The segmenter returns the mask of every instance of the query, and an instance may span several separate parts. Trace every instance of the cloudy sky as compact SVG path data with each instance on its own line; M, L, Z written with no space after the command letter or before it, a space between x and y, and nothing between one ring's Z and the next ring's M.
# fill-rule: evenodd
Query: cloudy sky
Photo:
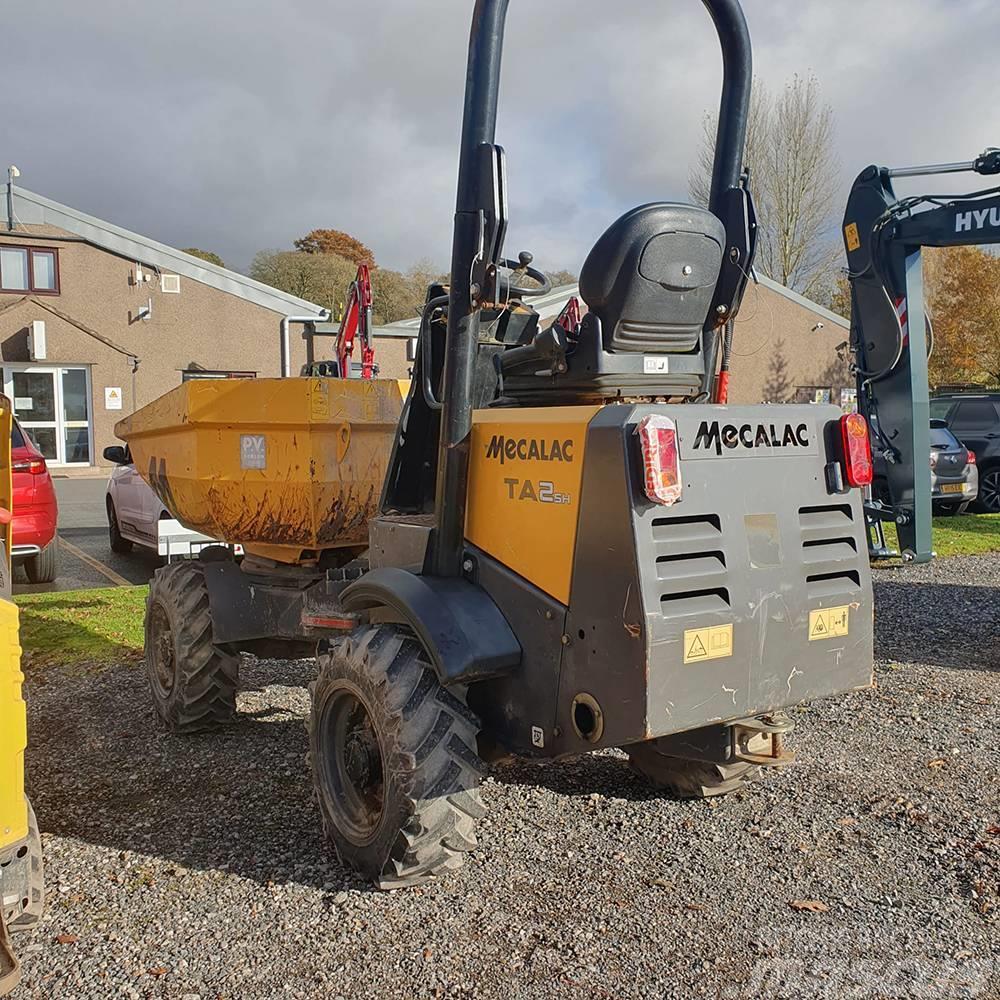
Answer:
M372 246L380 263L400 269L422 257L440 264L448 259L471 0L175 0L163 5L116 0L48 0L14 5L5 18L1 163L18 165L23 186L172 245L210 248L241 270L261 248L283 247L314 226L346 229ZM511 226L506 250L531 249L542 267L578 269L592 242L619 213L646 200L684 198L704 113L717 103L722 65L710 20L697 0L550 0L511 0L498 139L508 150ZM1000 38L1000 5L993 0L745 0L758 78L777 88L794 73L814 73L835 110L844 189L863 165L967 159L1000 140L1000 114L991 77Z

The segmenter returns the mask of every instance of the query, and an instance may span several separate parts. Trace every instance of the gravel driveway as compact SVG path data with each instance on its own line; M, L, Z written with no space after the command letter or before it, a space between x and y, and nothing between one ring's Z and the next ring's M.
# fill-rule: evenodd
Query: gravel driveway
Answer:
M379 894L341 869L324 844L304 762L309 664L247 663L240 723L224 734L181 739L156 730L141 670L126 665L97 675L49 670L29 678L30 731L29 784L44 835L50 903L41 928L17 941L26 969L20 996L67 999L120 997L219 998L596 997L1000 997L1000 753L997 740L1000 711L1000 557L969 557L877 573L877 687L798 711L798 763L725 800L687 803L653 797L615 752L544 766L519 765L495 771L483 790L490 813L480 826L480 848L458 874L419 890Z

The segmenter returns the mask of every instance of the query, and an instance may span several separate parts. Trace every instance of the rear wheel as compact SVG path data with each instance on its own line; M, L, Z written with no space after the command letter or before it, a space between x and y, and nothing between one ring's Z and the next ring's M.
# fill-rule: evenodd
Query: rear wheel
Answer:
M630 764L634 770L654 787L662 789L680 798L706 798L730 793L746 786L755 775L758 769L756 765L741 761L725 764L712 763L681 758L664 754L658 748L656 739L626 747Z
M201 565L196 561L184 561L159 569L153 578L147 600L145 622L145 661L155 708L160 718L172 732L187 733L210 729L234 720L240 657L214 645L208 593Z
M107 502L107 513L109 529L109 543L112 551L119 554L127 554L131 552L134 544L129 540L122 536L113 501L109 498Z
M9 859L0 862L0 900L13 900L9 903L4 902L4 916L8 929L12 931L26 930L35 926L41 918L44 901L44 876L41 838L35 814L30 802L26 800L28 816L28 839Z
M412 885L461 865L465 854L476 846L475 823L485 812L478 789L486 768L475 751L479 723L458 695L442 686L412 635L396 627L385 625L363 629L320 654L309 723L312 772L324 827L342 861L386 889Z
M40 553L27 559L24 564L25 571L29 581L34 584L49 583L54 582L58 574L59 559L58 546L58 536L55 536L49 544L42 549Z
M978 497L975 506L977 510L987 513L1000 513L1000 464L988 467L980 472Z

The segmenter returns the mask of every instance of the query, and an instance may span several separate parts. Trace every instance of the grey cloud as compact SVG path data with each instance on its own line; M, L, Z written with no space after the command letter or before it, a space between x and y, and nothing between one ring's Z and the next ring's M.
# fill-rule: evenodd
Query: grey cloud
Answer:
M404 266L421 257L447 261L471 2L451 0L356 2L304 0L288 3L179 0L156 8L111 0L49 0L45 4L18 5L6 20L2 156L21 167L26 187L175 245L213 248L234 266L245 266L257 248L284 246L313 226L335 225L359 236L390 266ZM683 198L703 116L716 105L722 71L710 21L695 0L540 3L512 0L499 137L508 150L512 217L509 250L530 248L542 264L576 269L596 236L620 211L651 198ZM878 3L746 0L758 76L775 88L794 72L815 72L836 111L844 186L865 163L965 158L1000 140L1000 123L982 76L1000 32L999 5L983 1L882 0Z

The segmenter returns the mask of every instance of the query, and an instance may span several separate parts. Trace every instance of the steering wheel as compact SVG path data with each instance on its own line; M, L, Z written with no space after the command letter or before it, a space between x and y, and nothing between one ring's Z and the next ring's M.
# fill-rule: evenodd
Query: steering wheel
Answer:
M546 294L552 290L551 280L542 272L530 266L534 256L526 251L522 251L517 262L507 259L499 260L499 266L508 269L513 272L521 272L521 276L525 275L540 283L538 287L527 287L511 284L512 275L504 277L509 296L523 298L540 296Z

